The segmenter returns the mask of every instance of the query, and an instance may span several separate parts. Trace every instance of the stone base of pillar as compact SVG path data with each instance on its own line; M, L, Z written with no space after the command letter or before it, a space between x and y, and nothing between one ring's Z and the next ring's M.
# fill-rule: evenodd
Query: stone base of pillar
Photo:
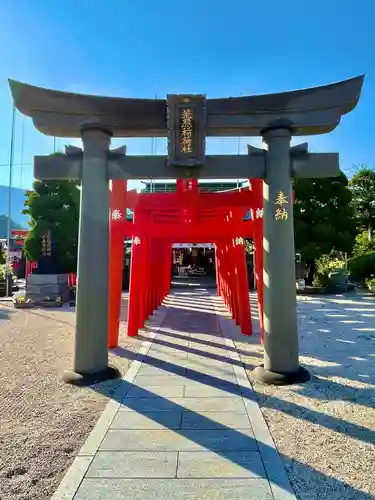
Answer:
M89 386L108 380L119 378L122 376L118 369L114 367L108 366L107 368L99 372L91 373L80 373L73 371L67 371L64 373L62 378L65 383L81 387L85 386Z
M274 372L264 369L264 365L260 365L253 370L253 374L256 380L264 384L271 385L289 385L307 382L311 377L309 371L301 365L297 371L293 372L284 373Z

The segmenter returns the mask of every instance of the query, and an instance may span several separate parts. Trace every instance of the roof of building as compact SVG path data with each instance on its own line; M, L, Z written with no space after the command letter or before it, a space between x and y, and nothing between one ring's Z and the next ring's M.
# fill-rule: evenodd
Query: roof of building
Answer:
M244 185L244 182L228 181L218 181L214 182L199 182L199 188L200 192L214 192L225 191L235 189ZM155 192L159 193L164 192L164 193L176 191L176 182L143 182L144 186L145 186L142 192L147 193Z

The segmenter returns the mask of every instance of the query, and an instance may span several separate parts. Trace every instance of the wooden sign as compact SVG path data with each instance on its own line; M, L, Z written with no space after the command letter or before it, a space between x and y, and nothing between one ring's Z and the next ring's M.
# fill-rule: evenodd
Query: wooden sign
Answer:
M168 165L184 167L200 167L204 165L205 151L205 146L206 106L206 99L204 95L168 95L167 100L167 117L168 139Z

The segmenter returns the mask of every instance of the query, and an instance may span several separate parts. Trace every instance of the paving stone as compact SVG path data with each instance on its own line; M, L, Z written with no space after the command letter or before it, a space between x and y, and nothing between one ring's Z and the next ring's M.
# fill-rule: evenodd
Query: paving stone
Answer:
M183 357L179 356L180 357L172 356L164 356L163 354L164 359L159 359L159 357L154 355L147 354L144 358L143 362L142 367L153 367L158 368L169 371L174 370L181 368L184 368L184 363L188 360L187 355Z
M188 357L193 358L197 357L206 358L221 359L230 358L230 354L228 350L224 348L223 349L219 348L214 348L203 344L199 344L199 342L189 342L188 351Z
M188 348L186 347L181 346L181 348L178 347L174 348L170 347L172 346L158 345L157 344L150 348L148 352L149 355L154 355L158 357L161 355L173 356L180 357L186 357L188 353Z
M72 464L66 473L60 484L57 489L54 493L52 497L53 500L69 500L73 499L75 494L81 483L81 482L87 471L93 458L92 454L91 456L79 456L75 458Z
M133 411L144 413L142 412L163 411L177 411L187 409L180 403L184 401L184 398L172 398L168 399L161 397L156 397L154 398L132 398L124 399L120 407L120 411ZM180 409L180 404L182 407Z
M243 478L266 477L266 475L259 452L253 451L237 451L229 452L227 451L222 453L206 452L180 452L179 456L177 474L177 478L228 478L232 477Z
M190 351L187 355L187 359L192 362L198 362L204 364L221 364L226 365L230 368L232 365L232 361L229 353L223 353L220 355L213 353L207 352L207 355L195 353Z
M185 361L183 361L184 365L187 363L194 363L200 366L212 365L216 367L221 366L225 367L229 370L232 366L231 360L225 356L219 357L213 354L207 356L194 354L191 352L189 352Z
M188 346L190 339L190 335L182 334L184 335L175 334L172 332L164 332L163 330L159 330L156 339L164 342L168 342L170 344L175 344L179 346Z
M162 386L166 387L177 386L182 386L187 385L188 381L184 376L171 374L172 373L166 373L163 375L156 375L151 377L147 375L139 375L135 378L134 383L137 386L142 387L146 387L151 384L154 386Z
M193 385L189 385L185 387L185 391L184 396L189 398L190 397L215 398L219 397L226 398L230 398L234 396L240 396L242 393L240 387L233 384L228 390L213 387L205 386L201 384L197 384Z
M190 383L184 385L195 385L205 387L205 386L215 388L226 389L229 391L233 388L237 387L238 383L235 375L224 376L221 378L220 374L215 375L202 373L196 373L190 378ZM188 379L189 371L187 371L186 376Z
M211 360L207 363L206 361L202 362L197 362L190 360L188 357L183 363L183 367L187 370L196 371L200 373L203 373L215 375L233 375L234 371L231 365L225 363L217 362L219 361L210 362Z
M229 382L236 383L236 380L234 372L229 372L222 370L218 370L214 368L210 367L190 368L186 367L184 375L187 379L189 379L193 381L206 382L210 385L214 385L216 380L224 380Z
M118 450L129 451L133 450L138 451L203 451L208 450L212 451L225 450L231 451L240 450L257 450L257 444L255 440L251 429L220 429L214 430L184 430L177 431L171 430L109 430L102 442L99 449L109 451L114 451Z
M198 348L201 343L203 345L204 342L209 342L213 343L211 347L220 347L221 343L220 341L220 337L218 337L214 336L209 333L205 333L202 328L194 330L190 334L190 340L189 344L191 347L193 342Z
M146 386L144 387L132 386L128 392L125 398L146 398L163 397L167 398L172 397L184 397L184 386Z
M240 412L240 413L244 411L244 404L240 397L232 397L230 398L192 398L174 399L173 401L182 406L184 410L190 410L196 412L208 411L221 412L229 411L234 412Z
M178 412L174 411L162 412L156 412L148 411L144 413L139 413L136 411L124 411L122 412L118 412L111 425L110 429L161 429L165 428L170 429L180 429L181 427L182 411Z
M199 342L189 342L188 348L192 350L194 350L194 355L200 355L205 357L207 353L209 353L215 355L229 357L230 353L225 344L223 347L219 347L210 346L206 344L199 344ZM200 354L197 352L195 351L199 351L202 353Z
M184 411L188 410L195 411L212 411L219 412L224 411L243 412L245 408L244 402L240 396L229 398L172 398L168 399L162 398L133 398L125 399L120 408L120 411L137 411L142 413L156 411Z
M187 335L185 339L181 338L177 338L167 335L161 334L159 333L156 339L160 341L160 344L155 344L155 348L158 349L162 347L164 351L164 348L170 348L164 344L168 344L172 349L177 349L183 351L188 348L189 344L190 341L188 336Z
M168 367L167 363L166 365L163 370L162 364L161 366L155 366L147 365L143 364L140 368L138 372L138 375L159 376L163 376L168 374L170 373L167 369L164 369ZM180 375L184 375L186 371L185 367L177 367L173 369L173 373L176 374Z
M226 382L228 382L237 385L235 374L227 375L220 375L218 374L214 375L187 370L184 375L173 374L165 372L164 374L151 376L149 375L138 375L134 381L134 385L141 387L145 387L151 384L154 386L164 386L187 385L202 384L210 386L219 386Z
M274 500L266 479L187 479L146 479L142 480L130 479L88 479L84 480L74 500L122 500L126 499L137 500L226 500L230 499L241 500Z
M177 460L178 452L98 452L92 462L85 477L118 478L145 478L149 477L156 478L172 478L176 476Z
M153 353L154 355L158 354L163 355L174 356L178 358L182 357L186 357L188 354L188 347L181 346L178 344L171 344L167 341L163 339L163 343L157 344L152 344L149 351L149 354Z
M196 383L204 384L210 386L215 386L222 385L223 382L227 382L230 384L238 385L234 372L229 374L219 373L211 373L203 372L205 370L200 370L204 373L193 370L186 369L184 377L187 382L183 385L190 385Z
M221 428L224 426L239 429L250 429L251 425L247 413L221 412L212 412L206 411L198 413L189 411L183 413L182 418L182 429L192 429L201 430Z
M147 358L151 361L147 364L151 364L155 366L160 365L164 363L169 363L170 365L181 366L184 359L187 359L188 353L183 353L185 352L171 354L166 352L159 352L149 351L146 360L147 363Z
M216 334L216 335L211 332L201 332L197 333L191 334L192 339L196 340L200 340L213 342L224 345L225 341L221 333Z

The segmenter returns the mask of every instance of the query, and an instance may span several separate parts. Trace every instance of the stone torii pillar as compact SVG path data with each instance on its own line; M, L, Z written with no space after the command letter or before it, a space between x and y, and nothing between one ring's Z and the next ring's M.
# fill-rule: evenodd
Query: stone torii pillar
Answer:
M295 268L295 257L292 192L291 132L285 128L267 130L263 132L263 138L268 150L265 154L266 160L266 170L263 186L263 266L264 296L264 364L254 370L255 376L263 382L275 384L282 384L305 381L309 379L309 372L299 365L299 350L296 305Z
M85 385L111 378L115 378L119 375L118 371L108 365L108 342L107 338L108 320L109 274L108 258L109 254L109 182L107 164L107 160L111 138L111 134L103 128L82 128L83 154L81 172L81 190L79 227L76 318L76 328L74 352L73 370L65 373L63 378L66 382L78 385Z

